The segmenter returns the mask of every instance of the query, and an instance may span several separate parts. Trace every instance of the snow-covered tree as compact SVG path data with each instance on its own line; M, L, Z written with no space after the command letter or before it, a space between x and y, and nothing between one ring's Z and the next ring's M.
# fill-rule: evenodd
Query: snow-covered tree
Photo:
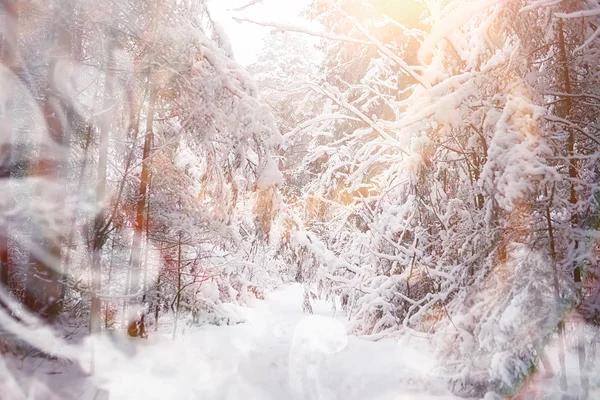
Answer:
M315 2L314 9L327 29L322 81L307 88L323 99L323 111L299 125L293 133L311 137L303 167L315 175L303 192L305 208L304 225L310 232L303 244L318 261L314 274L334 293L342 296L356 333L376 337L398 330L419 330L433 335L442 360L455 367L456 390L482 394L489 389L511 393L536 366L546 343L556 336L563 342L567 315L576 308L591 309L581 276L594 273L591 251L596 231L588 223L597 210L596 182L597 132L595 125L595 62L595 4L529 2L481 3L476 7L466 1L430 2L418 13L429 23L407 28L376 2L360 2L373 12L363 20L351 2ZM579 338L580 359L584 362L584 337ZM564 343L559 356L564 376ZM390 38L385 24L399 31ZM418 49L404 43L421 43Z
M98 12L93 2L50 2L44 10L14 1L3 8L3 60L2 80L16 90L7 92L8 118L2 120L3 147L14 161L29 156L29 168L9 165L13 190L2 199L8 205L1 233L3 283L11 282L11 290L35 314L50 319L79 316L89 311L91 333L98 333L103 326L134 319L128 333L145 335L144 321L149 305L166 304L170 299L183 297L189 305L202 285L218 287L216 302L239 301L248 294L250 278L243 268L250 257L244 252L255 236L267 235L278 206L277 186L283 183L273 156L281 140L268 106L259 101L255 85L247 72L233 61L223 33L216 29L204 2L148 1L107 2L105 12ZM32 207L19 209L12 198L24 199L33 194ZM5 263L7 255L25 268L21 272ZM121 319L108 314L125 312ZM39 108L33 97L41 98Z

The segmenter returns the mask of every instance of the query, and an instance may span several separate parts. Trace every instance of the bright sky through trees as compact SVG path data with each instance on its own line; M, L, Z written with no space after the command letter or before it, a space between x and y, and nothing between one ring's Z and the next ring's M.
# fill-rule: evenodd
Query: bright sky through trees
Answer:
M266 0L240 11L235 10L251 2L248 0L213 0L208 3L211 15L220 25L229 38L236 60L242 64L247 65L255 61L258 53L262 49L264 37L269 34L270 29L252 24L235 22L234 17L242 17L259 21L276 21L280 23L292 24L300 26L314 26L315 24L301 17L301 12L309 2L308 0Z

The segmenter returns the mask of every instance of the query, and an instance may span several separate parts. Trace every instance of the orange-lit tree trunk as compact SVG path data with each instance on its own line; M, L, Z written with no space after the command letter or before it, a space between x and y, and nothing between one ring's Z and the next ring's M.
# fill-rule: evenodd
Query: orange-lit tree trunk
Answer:
M145 211L150 180L150 163L151 147L153 140L153 130L155 107L157 94L157 90L153 82L149 82L151 86L146 121L146 129L142 159L142 167L136 212L136 218L134 226L134 232L131 256L131 276L130 293L134 294L138 293L140 285L141 267L141 243L145 221ZM145 327L142 319L136 317L128 329L129 336L141 336L145 335Z

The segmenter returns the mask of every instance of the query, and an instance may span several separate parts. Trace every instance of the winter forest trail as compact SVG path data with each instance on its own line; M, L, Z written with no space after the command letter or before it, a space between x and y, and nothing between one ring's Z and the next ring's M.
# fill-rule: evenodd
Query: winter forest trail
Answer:
M249 310L246 323L231 327L218 327L204 328L188 337L187 341L192 345L196 343L214 343L206 349L213 363L220 366L224 373L220 387L215 388L213 398L234 399L246 398L266 400L287 399L375 399L396 399L423 398L422 388L415 386L427 369L414 370L415 367L427 367L426 355L403 349L394 341L371 342L347 336L344 316L335 313L327 302L318 300L313 303L313 314L304 314L301 307L303 292L301 285L293 285L272 294Z
M373 342L346 335L345 316L334 313L330 303L319 300L313 302L313 315L302 313L303 288L299 285L290 285L268 296L265 301L257 300L251 307L238 309L244 322L231 326L207 326L191 328L175 341L164 335L153 335L146 341L127 342L118 352L110 340L95 344L95 373L88 377L72 368L51 361L22 366L23 378L33 382L24 398L43 399L125 400L172 399L245 399L268 400L292 399L305 400L390 400L436 398L451 398L441 381L430 375L433 360L428 355L426 343L420 342L408 347L392 340ZM135 350L131 343L137 343Z
M493 400L600 400L600 1L554 0L70 0L4 0L0 2L0 400L386 400L455 398ZM308 305L307 291L317 290L322 298ZM331 297L344 299L343 312L330 301Z

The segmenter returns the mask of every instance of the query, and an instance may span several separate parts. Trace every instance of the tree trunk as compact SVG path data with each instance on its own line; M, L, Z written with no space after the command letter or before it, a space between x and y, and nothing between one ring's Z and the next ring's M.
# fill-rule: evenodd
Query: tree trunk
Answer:
M571 229L578 229L580 220L577 210L577 193L575 185L575 180L577 177L577 160L575 157L575 133L573 129L568 129L567 149L567 154L569 158L569 177L571 181L569 201L571 205ZM588 380L585 363L585 337L584 328L585 322L582 320L577 323L577 347L579 362L581 385L584 392L584 396L587 396L588 388ZM567 95L571 95L573 92L568 64L568 60L564 32L563 20L559 18L558 22L559 26L559 44L561 63L563 70L563 90ZM562 118L567 119L571 117L573 106L571 96L566 96L563 100ZM581 298L581 269L574 260L573 262L573 279ZM573 252L576 257L579 246L579 242L575 236L573 246ZM582 301L579 297L578 302Z
M142 304L145 309L147 294L147 281L148 267L149 245L149 232L150 210L150 202L147 198L146 216L145 223L145 234L146 240L144 254L144 273L142 287L143 287ZM140 336L146 336L145 321L145 312L143 312L140 318ZM148 191L150 191L150 187L151 183L149 183Z
M560 284L558 276L556 247L554 237L554 231L551 218L551 208L554 198L554 193L555 189L553 188L549 199L549 203L546 209L546 218L549 240L550 254L552 262L553 284L557 313L561 311L558 307L561 305ZM559 345L558 353L560 372L560 384L561 388L565 393L568 388L566 377L565 346L564 322L562 319L562 315L558 315L559 321L557 326L558 330ZM546 188L545 193L546 197L549 195Z
M137 206L136 219L134 227L134 232L131 257L131 277L130 292L134 294L138 293L140 284L141 262L141 242L144 226L144 214L146 206L148 187L150 179L150 170L149 166L150 162L151 145L153 140L153 126L157 89L151 81L151 85L146 124L146 131L142 159L142 168ZM137 316L132 316L136 322L136 329L129 329L130 336L139 336L143 328Z
M554 371L549 358L547 354L543 348L539 351L539 357L541 361L545 371L546 376L554 376Z
M37 188L36 196L53 205L56 227L46 226L40 223L34 230L34 236L30 250L30 262L25 291L25 304L30 310L46 320L53 320L62 310L62 296L64 295L61 262L62 233L65 187L61 182L65 175L60 170L68 158L68 147L70 131L69 120L63 125L62 116L67 114L67 107L59 93L56 80L61 59L69 56L71 48L70 37L67 30L71 25L72 11L70 2L65 0L58 3L52 25L52 39L43 112L47 128L48 139L52 146L42 143L40 148L39 159L34 170L37 177L42 178L43 186ZM54 146L60 147L64 151L55 151Z
M109 263L108 270L107 284L109 288L107 288L107 294L111 294L109 289L111 284L112 275L112 271L114 258L115 236L113 234L111 246L110 259ZM109 314L108 301L105 305L105 329L107 330L109 327Z
M90 323L90 334L99 333L101 329L101 300L99 296L101 289L102 250L106 239L105 225L106 223L104 202L105 198L108 155L109 139L112 113L108 111L114 107L115 103L113 97L112 78L110 73L113 63L113 53L114 41L112 37L113 33L109 31L106 58L107 62L105 72L105 81L104 86L105 90L102 110L104 111L99 121L99 135L100 133L97 177L96 192L96 207L98 207L94 221L92 264L91 300Z
M155 323L154 330L155 332L158 331L158 325L160 306L160 298L161 300L160 291L161 277L159 272L156 285L155 309L154 316L154 325Z
M173 335L173 341L176 337L177 327L180 311L181 287L181 232L179 232L178 245L178 259L177 263L178 279L176 303L176 309L174 322Z
M11 80L19 77L18 32L18 9L16 0L4 2L4 17L2 22L4 26L3 34L1 39L0 64L4 66L16 76L14 77L1 77L2 85L8 88L7 93L9 97L14 96L14 90ZM0 118L0 182L2 186L2 202L0 206L2 210L7 210L10 205L10 196L8 184L11 178L12 162L11 157L12 153L13 121L14 116L12 112L12 107L6 103L6 112ZM3 215L0 224L0 285L10 292L10 280L13 268L10 264L9 249L9 236L8 225L6 221L7 215Z

